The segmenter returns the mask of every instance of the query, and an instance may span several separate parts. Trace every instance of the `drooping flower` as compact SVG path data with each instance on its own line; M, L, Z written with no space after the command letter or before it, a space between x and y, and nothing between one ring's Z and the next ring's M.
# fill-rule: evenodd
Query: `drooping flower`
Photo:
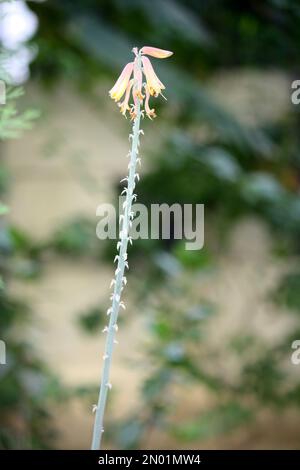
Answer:
M147 57L142 57L143 70L146 77L147 84L149 91L150 95L157 97L165 87L161 81L160 81L155 72L150 61Z
M148 55L153 57L162 59L170 57L172 54L173 56L173 52L157 48L153 47L145 46L141 49L141 54L143 54Z
M133 69L134 62L129 62L124 68L122 72L117 81L113 87L109 92L111 98L115 100L116 102L120 100L125 92L130 79Z
M147 115L151 119L156 117L155 110L150 108L149 102L150 96L156 97L161 94L165 87L156 74L149 59L146 55L162 59L169 57L174 53L169 51L148 46L144 46L139 52L136 47L132 50L135 55L135 60L126 65L114 86L109 92L112 99L119 103L125 92L125 98L119 105L121 113L126 117L126 113L129 109L132 121L136 118L139 104L144 105L144 109ZM143 83L143 74L146 79L146 83ZM133 103L129 102L132 95ZM145 94L143 94L143 87L145 90Z

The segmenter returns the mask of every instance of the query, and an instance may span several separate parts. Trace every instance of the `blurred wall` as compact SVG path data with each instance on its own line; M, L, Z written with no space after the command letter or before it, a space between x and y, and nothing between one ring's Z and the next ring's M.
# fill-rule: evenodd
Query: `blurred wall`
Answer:
M100 111L68 86L62 84L49 94L35 86L28 92L27 99L41 108L44 116L32 131L18 140L6 144L5 159L12 178L9 200L11 221L37 239L43 239L68 219L81 213L96 222L95 210L99 203L113 200L115 183L126 173L128 142L126 135L129 123L121 120L115 106L110 103ZM34 311L34 322L27 333L34 346L51 367L68 384L74 385L95 383L100 375L103 341L101 334L91 337L86 335L80 330L76 321L77 313L100 302L108 305L109 287L113 267L98 261L91 262L60 258L49 259L41 278L33 282L14 283L10 288L29 299ZM220 268L215 276L207 281L196 280L195 288L221 307L219 316L211 325L211 342L218 347L229 330L245 328L265 336L265 341L274 341L289 325L289 316L274 316L274 306L264 299L286 267L272 258L270 238L265 227L255 220L246 220L234 229L229 251L220 255ZM144 374L141 332L146 331L142 318L135 314L119 333L119 346L115 351L112 380L115 397L111 411L117 418L133 409L138 398L138 389ZM92 424L92 407L74 401L66 409L59 407L54 412L56 423L62 434L56 446L62 448L89 448ZM274 424L277 418L271 415L262 417L258 424L225 437L205 443L204 447L278 447L278 429ZM253 121L253 98L249 99L244 81L254 80L263 93L264 85L273 78L249 74L230 83L228 76L216 77L211 89L227 107L236 109L244 117L250 114ZM197 407L205 405L210 400L206 394L192 389L189 394L184 392L180 407L174 409L174 416L180 417L183 412L192 415ZM293 417L280 421L284 434L280 432L280 445L287 448L294 445L296 423ZM149 447L178 447L170 438L154 433L145 445ZM275 119L279 116L284 97L273 94L272 111ZM222 365L224 373L233 374L236 366L228 360ZM280 75L273 77L276 90L286 88L275 84L286 79ZM130 311L130 292L129 288L127 294ZM149 135L148 145L153 141ZM200 446L196 442L192 447Z

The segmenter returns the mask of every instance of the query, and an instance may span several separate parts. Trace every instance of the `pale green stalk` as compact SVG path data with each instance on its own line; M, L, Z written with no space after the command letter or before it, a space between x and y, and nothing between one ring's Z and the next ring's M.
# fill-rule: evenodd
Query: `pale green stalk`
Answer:
M112 298L112 305L108 312L110 316L109 324L104 330L107 334L104 356L103 357L103 366L98 404L96 409L92 443L91 450L99 450L101 447L101 441L104 430L103 423L108 391L112 388L109 381L110 375L110 370L114 345L116 341L115 338L118 327L117 322L120 307L125 307L121 300L121 294L126 281L124 275L125 267L128 268L127 257L127 247L129 239L129 231L133 215L131 209L134 196L135 180L137 176L136 170L140 131L141 106L139 100L136 107L136 116L134 120L132 132L130 136L132 143L130 154L129 172L126 193L126 198L123 207L123 213L121 217L119 240L118 244L119 254L116 258L118 260L117 267L115 272L114 287ZM141 60L139 54L138 59L138 67L141 68Z

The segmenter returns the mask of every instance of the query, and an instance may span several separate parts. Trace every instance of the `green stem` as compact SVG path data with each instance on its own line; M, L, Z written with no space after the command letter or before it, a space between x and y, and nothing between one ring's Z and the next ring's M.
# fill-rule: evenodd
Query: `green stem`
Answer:
M125 281L124 275L125 267L128 267L127 262L127 247L129 239L129 231L132 218L131 210L135 185L137 157L139 143L141 111L139 99L136 108L136 114L131 135L132 143L130 154L130 160L128 180L124 205L122 224L120 224L119 245L119 251L117 267L115 274L114 285L114 289L112 299L112 305L108 312L110 316L109 325L105 330L107 334L105 349L99 397L95 417L92 443L91 450L99 450L101 447L101 441L104 430L103 423L108 391L111 387L109 380L113 351L117 329L117 322L121 301L121 295ZM140 60L140 56L138 56L138 66L141 67Z

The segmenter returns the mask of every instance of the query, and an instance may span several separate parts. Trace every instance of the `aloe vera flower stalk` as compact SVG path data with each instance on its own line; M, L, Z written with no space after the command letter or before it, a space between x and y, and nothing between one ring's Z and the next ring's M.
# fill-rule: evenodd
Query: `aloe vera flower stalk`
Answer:
M114 278L111 283L113 290L111 297L112 304L107 313L109 320L108 325L104 327L103 332L107 335L106 340L98 404L94 406L95 418L91 450L97 450L101 449L101 442L104 429L103 425L106 402L108 393L112 386L110 382L110 371L114 346L117 342L115 338L118 330L117 320L120 307L125 309L124 303L121 299L123 289L127 282L124 272L129 268L127 258L127 245L132 242L130 235L130 230L134 216L132 209L132 204L136 197L134 193L136 182L139 178L136 168L141 162L139 157L140 135L144 133L140 126L140 121L145 114L151 119L156 117L155 110L151 109L149 101L151 96L157 97L166 88L157 76L147 55L162 59L171 56L173 52L146 46L141 49L133 48L134 60L126 65L114 86L109 92L110 97L117 102L121 112L125 117L128 111L133 124L132 133L128 136L131 143L131 149L128 155L130 160L128 165L129 175L121 181L127 181L127 185L121 193L127 195L123 204L123 212L120 216L120 231L117 246L118 254L114 257L117 264ZM142 81L145 75L146 83ZM129 103L132 97L133 102Z

